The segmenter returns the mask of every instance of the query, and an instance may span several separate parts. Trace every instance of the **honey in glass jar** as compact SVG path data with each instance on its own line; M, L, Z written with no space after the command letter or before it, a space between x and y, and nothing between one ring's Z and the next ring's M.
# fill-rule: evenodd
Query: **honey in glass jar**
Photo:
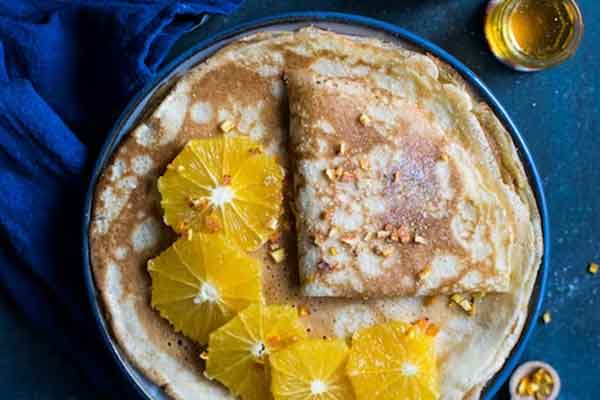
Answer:
M583 21L581 13L574 0L493 0L488 3L485 21L485 35L491 50L498 59L513 68L524 71L533 71L543 69L560 63L574 54L581 40L583 32Z

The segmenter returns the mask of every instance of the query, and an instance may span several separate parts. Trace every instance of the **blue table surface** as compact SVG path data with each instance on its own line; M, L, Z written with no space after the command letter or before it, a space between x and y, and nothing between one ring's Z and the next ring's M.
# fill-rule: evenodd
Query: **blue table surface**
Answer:
M457 57L482 78L506 108L528 143L541 174L550 210L552 233L552 256L549 289L544 308L552 312L553 320L549 325L539 324L524 355L524 359L542 359L555 366L562 378L563 388L560 398L564 400L595 400L600 398L600 274L593 276L585 271L591 260L600 261L600 2L593 0L580 0L586 26L582 44L574 58L555 68L537 73L517 73L503 66L489 54L482 33L482 24L485 0L408 0L392 2L387 0L323 0L267 1L249 0L235 15L227 18L214 17L203 27L180 40L173 52L173 56L201 38L242 21L282 12L327 10L366 15L399 25L432 41ZM92 399L99 398L89 386L79 380L76 368L63 355L55 353L39 332L35 332L0 294L0 379L4 399ZM498 399L508 398L505 390L498 395Z

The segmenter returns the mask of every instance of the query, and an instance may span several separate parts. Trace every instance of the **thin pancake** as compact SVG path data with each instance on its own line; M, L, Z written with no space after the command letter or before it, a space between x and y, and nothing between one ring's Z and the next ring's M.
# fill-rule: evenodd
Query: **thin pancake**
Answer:
M376 65L347 63L346 70L335 69L319 58L305 70L294 70L286 72L291 114L291 136L296 159L295 165L297 222L300 270L305 294L310 296L379 297L394 295L425 295L459 292L503 292L509 290L511 257L516 242L514 209L521 206L508 200L510 188L501 181L498 167L489 147L484 133L479 123L472 119L472 100L468 93L458 86L440 82L437 67L432 59L418 54L404 60L400 60L383 76Z
M359 39L311 28L295 32L261 33L231 44L188 72L139 126L121 143L98 183L90 232L92 265L96 283L113 336L132 364L176 399L227 398L225 390L204 378L196 347L172 329L150 306L150 282L145 263L173 242L174 234L161 222L162 214L156 184L157 178L189 139L219 134L218 125L223 118L231 119L241 131L264 143L271 154L279 154L287 169L288 105L282 78L284 70L306 68L320 58L336 68L345 69L347 60L380 65L383 69L416 53L377 40ZM475 102L472 117L483 129L504 183L514 189L513 200L522 204L517 217L521 222L515 236L521 238L513 255L510 289L507 293L489 295L477 304L479 310L472 318L455 308L449 308L447 296L439 296L426 301L421 297L363 301L359 300L302 297L298 284L295 235L288 230L283 232L289 257L287 264L274 264L263 249L255 254L263 260L265 295L269 303L288 303L306 306L311 312L304 322L312 335L348 335L360 326L388 319L414 320L426 316L442 328L436 340L444 399L476 398L488 379L500 368L519 336L526 317L529 298L541 257L540 221L535 201L510 136L485 104ZM443 64L434 62L440 78L461 88L467 87L453 70Z

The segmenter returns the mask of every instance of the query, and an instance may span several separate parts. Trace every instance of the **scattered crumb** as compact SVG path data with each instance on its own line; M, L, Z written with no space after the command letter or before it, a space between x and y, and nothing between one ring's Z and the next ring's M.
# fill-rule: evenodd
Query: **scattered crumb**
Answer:
M552 321L552 317L550 312L549 311L545 311L542 316L542 320L544 324L548 324Z

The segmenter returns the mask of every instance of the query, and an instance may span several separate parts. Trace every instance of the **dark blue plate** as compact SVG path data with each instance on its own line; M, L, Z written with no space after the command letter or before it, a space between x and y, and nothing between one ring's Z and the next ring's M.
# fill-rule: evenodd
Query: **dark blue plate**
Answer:
M162 399L166 397L160 388L146 378L132 366L111 335L95 286L90 260L88 235L96 183L114 151L122 139L133 129L150 106L156 103L181 75L225 45L232 41L257 31L278 30L294 30L307 25L313 25L341 33L375 37L388 41L400 43L406 47L433 54L453 67L494 111L512 136L534 192L542 219L544 242L544 254L529 306L529 315L520 338L503 367L490 381L484 391L483 399L490 400L508 378L520 359L538 320L547 286L550 253L549 218L540 178L532 157L522 136L504 109L491 92L471 70L441 48L422 38L397 26L370 18L347 14L324 12L306 12L285 14L261 19L240 25L196 44L162 69L154 80L146 85L130 102L108 136L95 166L86 199L83 221L83 253L86 284L95 316L108 348L122 370L143 397L149 399Z

